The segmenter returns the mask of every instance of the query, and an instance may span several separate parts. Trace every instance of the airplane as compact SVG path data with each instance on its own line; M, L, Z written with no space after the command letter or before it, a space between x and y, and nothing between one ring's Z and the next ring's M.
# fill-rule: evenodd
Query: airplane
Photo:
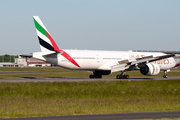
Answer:
M167 54L159 52L143 52L123 51L119 51L85 50L72 50L68 49L64 50L59 48L44 25L41 20L38 16L33 16L33 18L38 38L41 50L41 52L35 52L33 53L33 57L46 62L65 68L69 69L78 70L84 70L91 71L94 73L90 75L89 74L89 78L102 78L102 75L108 75L114 72L118 72L122 73L118 75L117 74L116 79L128 79L130 75L125 75L126 71L136 70L140 70L140 71L142 75L151 76L156 75L160 73L160 71L164 71L164 73L163 77L167 79L167 72L176 65L176 63L173 57L176 55L172 54Z

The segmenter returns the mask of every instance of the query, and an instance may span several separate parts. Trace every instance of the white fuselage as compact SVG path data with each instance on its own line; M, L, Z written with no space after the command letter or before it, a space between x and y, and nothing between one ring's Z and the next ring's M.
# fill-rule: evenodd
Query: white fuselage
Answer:
M164 53L152 52L144 52L118 51L110 51L84 50L63 50L67 53L75 60L80 67L77 66L73 64L68 59L61 55L61 53L53 54L55 55L45 56L45 57L38 53L42 53L40 52L33 53L33 57L50 63L66 68L70 69L89 70L111 70L111 68L113 65L117 65L119 61L127 60L132 61L133 61L137 58L141 58L145 56L149 56L153 55L153 57L164 55L165 55ZM174 58L170 57L162 60L159 60L152 63L158 64L161 70L166 70L171 68L175 66L176 63L175 62Z

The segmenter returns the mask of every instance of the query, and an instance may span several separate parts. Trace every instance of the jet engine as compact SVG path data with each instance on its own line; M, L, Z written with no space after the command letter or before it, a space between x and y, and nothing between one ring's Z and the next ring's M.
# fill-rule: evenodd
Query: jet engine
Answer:
M146 66L140 67L140 70L141 74L149 76L151 76L159 74L160 70L160 69L159 65L152 63L147 63L149 64L144 65Z

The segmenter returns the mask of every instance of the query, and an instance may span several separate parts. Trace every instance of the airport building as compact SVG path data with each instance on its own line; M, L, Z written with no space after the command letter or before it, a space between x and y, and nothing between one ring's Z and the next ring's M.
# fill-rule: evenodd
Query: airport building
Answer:
M20 66L27 67L48 67L52 66L52 65L43 61L33 58L30 56L25 56L27 57L19 55L19 57L15 59L15 64L22 65Z
M12 62L0 62L0 67L21 67L21 65L20 64L16 64Z
M24 56L18 55L18 58L15 58L14 62L0 62L0 67L39 67L52 66L52 65L43 61L37 60L39 59L32 58L32 56L31 55L27 56L29 55Z

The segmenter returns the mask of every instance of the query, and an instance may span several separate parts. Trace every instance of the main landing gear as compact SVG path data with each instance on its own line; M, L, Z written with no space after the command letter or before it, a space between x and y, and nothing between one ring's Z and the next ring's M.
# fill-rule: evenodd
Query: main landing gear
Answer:
M116 79L129 79L129 75L125 75L126 71L122 71L122 73L121 74L116 76Z
M89 75L89 78L93 79L94 78L98 78L98 79L102 78L102 75L108 75L112 72L108 70L109 71L103 70L96 70L92 73L94 74Z
M94 78L98 78L98 79L102 78L102 76L103 72L101 71L96 70L92 73L94 74L89 75L89 78L93 79Z
M102 78L102 75L98 75L93 74L89 75L89 78Z

